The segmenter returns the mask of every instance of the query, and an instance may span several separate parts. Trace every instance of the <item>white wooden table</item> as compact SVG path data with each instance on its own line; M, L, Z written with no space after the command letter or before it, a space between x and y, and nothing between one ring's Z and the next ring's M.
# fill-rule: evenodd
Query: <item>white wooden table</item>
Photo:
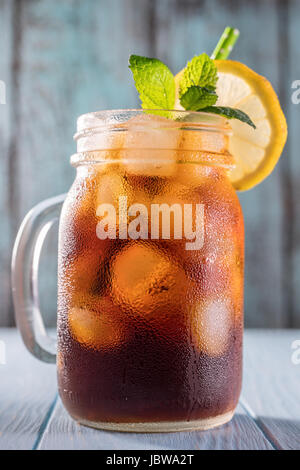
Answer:
M63 408L57 393L55 366L41 363L28 353L22 343L19 333L13 329L0 329L0 345L5 345L6 357L6 364L0 365L0 449L74 449L137 450L148 449L152 450L239 449L300 449L300 365L292 362L292 343L300 338L300 330L248 330L245 335L244 362L244 376L242 396L234 418L230 423L211 431L161 434L142 434L118 433L99 431L84 427L74 422Z

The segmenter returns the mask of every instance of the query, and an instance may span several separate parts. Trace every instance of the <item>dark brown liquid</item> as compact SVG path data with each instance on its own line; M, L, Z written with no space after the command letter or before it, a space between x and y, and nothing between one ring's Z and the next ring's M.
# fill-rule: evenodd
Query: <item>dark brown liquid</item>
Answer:
M60 395L66 408L72 416L80 420L117 423L175 421L183 421L214 417L233 410L237 404L241 386L242 356L243 254L243 225L239 203L232 188L215 169L208 182L184 197L187 202L200 202L205 204L205 243L200 251L185 251L185 240L152 241L132 240L99 240L96 235L96 204L98 188L101 184L101 177L79 178L71 191L62 215L60 230L58 319L58 379ZM141 186L150 198L175 187L175 183L155 185L148 177L155 195L150 192L145 184ZM128 179L124 178L128 195L138 183L134 180L130 189ZM139 275L147 280L140 284Z
M63 357L62 368L58 375L59 389L64 405L73 417L96 422L144 422L193 420L215 416L234 409L240 393L242 361L241 342L241 329L236 329L231 332L229 349L220 357L211 357L200 353L187 341L170 341L141 328L136 330L135 335L131 342L118 349L102 352L85 349L73 340L68 333L61 330L59 335Z

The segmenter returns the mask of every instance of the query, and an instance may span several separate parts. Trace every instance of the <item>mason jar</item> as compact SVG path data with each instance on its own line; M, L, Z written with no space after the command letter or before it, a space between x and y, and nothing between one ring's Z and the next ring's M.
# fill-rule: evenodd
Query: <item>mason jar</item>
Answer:
M240 395L242 368L244 230L242 213L238 198L229 178L235 162L228 151L230 129L223 118L203 113L165 111L164 115L140 110L122 110L91 113L79 117L76 136L77 153L71 157L71 165L76 168L75 180L68 194L42 202L27 215L19 231L13 255L13 289L17 321L27 347L36 357L49 362L57 361L59 393L65 407L73 418L83 424L97 428L122 431L176 431L211 428L230 421ZM37 282L33 269L49 224L59 213L58 280L58 337L56 358L56 345L45 333L33 284Z

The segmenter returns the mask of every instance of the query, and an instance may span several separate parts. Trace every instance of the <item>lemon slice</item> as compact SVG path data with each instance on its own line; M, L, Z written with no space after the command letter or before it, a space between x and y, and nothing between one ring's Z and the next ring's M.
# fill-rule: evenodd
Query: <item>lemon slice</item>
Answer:
M255 130L247 124L235 119L229 121L233 131L229 144L229 151L234 156L236 167L230 172L230 178L235 189L242 191L250 189L265 179L273 170L280 156L287 138L287 124L276 94L270 82L265 78L259 75L242 63L228 60L215 60L218 71L217 93L218 97L217 106L226 106L239 109L247 113L256 126ZM178 86L181 72L175 77Z

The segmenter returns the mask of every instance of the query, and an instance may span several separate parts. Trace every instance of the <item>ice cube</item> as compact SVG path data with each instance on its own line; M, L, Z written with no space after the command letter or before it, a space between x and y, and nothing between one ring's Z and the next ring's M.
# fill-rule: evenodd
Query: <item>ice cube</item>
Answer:
M93 170L100 175L108 171L112 171L112 168L116 167L120 164L122 151L124 142L124 131L122 128L118 129L110 129L106 131L96 128L90 131L88 128L86 136L81 136L77 141L77 154L72 157L72 162L76 163L82 161L97 163L97 165L93 165Z
M207 164L221 165L231 167L233 163L232 158L228 153L227 149L228 145L228 135L221 131L217 132L213 125L214 121L211 122L210 126L201 126L200 120L192 122L184 122L180 134L178 160L181 164L177 166L177 171L176 176L180 182L187 185L194 186L199 186L205 182L213 171ZM218 127L218 120L214 123ZM195 118L199 118L197 115Z
M158 315L158 322L160 312L167 310L168 314L172 316L172 305L175 311L182 304L184 297L186 280L184 270L177 264L164 252L145 243L136 242L131 244L117 255L113 262L111 267L112 293L114 299L123 307L134 315L141 317L147 320Z
M159 230L159 239L164 238L168 231L168 227L170 227L170 240L181 239L184 237L184 211L185 213L184 205L189 202L187 195L187 187L180 183L174 182L172 179L165 187L163 192L155 196L152 202L151 222L152 232L156 225L161 225L156 229ZM156 216L157 224L155 224L155 218ZM167 232L164 227L166 224Z
M138 175L167 177L175 173L176 169L176 154L180 137L180 133L178 129L178 123L169 119L154 115L145 114L134 117L127 122L128 130L125 134L124 144L125 152L125 168L128 173Z
M93 309L82 307L75 307L71 308L68 317L69 327L71 334L76 341L88 348L99 350L109 348L116 348L126 340L126 329L124 325L124 321L120 319L116 308L108 297L105 297L97 302L97 309L94 309L96 305L93 305Z
M207 166L202 164L199 164L195 162L191 163L191 162L187 163L181 162L183 163L177 165L177 170L175 178L178 184L184 184L188 188L197 188L203 185L208 182L213 170L212 167Z
M212 130L198 127L194 125L189 126L189 123L184 123L180 136L179 149L186 152L184 160L197 162L203 160L204 156L203 152L223 153L226 149L228 144L228 137L221 132L215 132L213 128Z
M97 199L97 207L101 204L112 204L116 208L118 207L119 197L122 196L126 196L126 182L120 173L112 169L112 171L110 171L100 177L98 182Z
M62 267L72 259L76 258L80 254L87 249L96 249L98 243L95 226L97 221L95 216L96 206L95 188L97 185L98 177L93 174L87 178L78 177L72 186L64 204L62 211L60 236L62 249L59 257L65 260Z
M130 222L137 217L145 217L145 226L148 234L148 218L150 218L151 208L151 198L144 190L140 189L129 183L124 175L116 172L110 172L100 177L97 194L97 207L96 214L99 221L105 218L104 223L111 227L116 227L116 236L119 232L121 222L123 227L127 223L127 230L130 231ZM123 228L124 233L121 238L128 238ZM108 204L113 207L102 206Z
M119 172L112 170L103 175L99 179L96 202L96 215L99 222L103 219L103 227L101 228L97 226L97 235L99 238L103 238L105 232L111 232L110 237L114 238L118 230L119 212L119 206L123 207L125 203L125 198L127 195L126 181Z
M99 152L98 159L101 160L105 158L116 158L118 155L118 151L123 148L124 138L124 134L123 129L117 129L103 130L96 127L91 132L87 132L86 135L81 136L77 141L77 152L95 152ZM103 151L103 154L99 153Z
M219 299L213 300L204 300L195 305L191 314L192 328L192 334L193 340L199 350L210 356L220 356L225 353L229 345L231 329L233 325L233 313L229 300Z
M106 250L109 249L110 240L100 241L101 247L96 247L89 249L84 249L81 253L69 258L65 258L63 268L62 285L64 285L72 299L72 304L76 305L90 295L94 294L98 296L105 292L107 285L107 265Z

